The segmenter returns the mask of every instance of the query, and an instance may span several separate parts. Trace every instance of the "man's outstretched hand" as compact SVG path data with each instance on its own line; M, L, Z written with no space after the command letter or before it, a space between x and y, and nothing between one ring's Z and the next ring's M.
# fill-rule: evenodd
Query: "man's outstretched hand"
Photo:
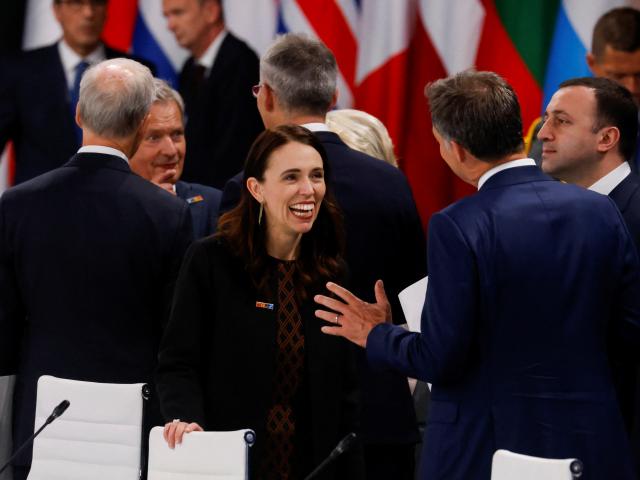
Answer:
M378 279L374 288L376 303L368 303L363 301L344 288L332 282L327 283L327 289L337 296L340 300L317 294L314 298L315 302L331 310L316 310L315 315L319 318L336 325L321 327L322 333L343 337L362 347L366 347L367 338L371 330L380 323L391 322L391 308L386 295L382 281Z

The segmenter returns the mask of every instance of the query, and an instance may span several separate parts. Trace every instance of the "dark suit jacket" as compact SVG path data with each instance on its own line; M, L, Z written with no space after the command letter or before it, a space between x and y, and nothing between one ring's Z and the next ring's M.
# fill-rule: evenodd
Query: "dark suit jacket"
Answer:
M85 153L76 155L66 165L6 191L0 199L0 331L0 375L17 374L14 407L14 446L20 445L33 431L37 379L45 374L80 380L121 383L147 382L152 380L161 330L167 317L173 286L183 254L192 238L192 229L187 204L131 172L123 159L108 155ZM29 465L29 454L16 461L20 465Z
M640 253L640 177L634 173L630 173L623 181L610 192L609 197L613 199L621 213L638 250Z
M157 386L166 422L174 418L197 422L206 430L233 430L252 427L258 439L252 453L254 464L258 464L262 453L267 410L271 406L275 369L278 301L277 292L272 295L258 294L246 273L244 261L232 255L221 240L210 237L196 241L188 251L179 275L171 317L160 348ZM310 437L295 440L294 444L306 446L309 456L300 478L308 473L326 457L342 437L355 428L356 420L355 377L351 346L344 340L322 334L319 329L325 323L314 318L312 303L300 307L305 339L305 376L298 401L308 406L308 418L296 419L296 432L306 431ZM273 303L273 310L256 307L256 301Z
M640 472L640 374L638 366L634 361L634 355L618 349L613 351L613 374L625 425L630 434L634 459L637 471ZM640 178L634 173L630 173L623 181L610 192L609 197L613 199L621 213L638 251L640 254Z
M24 52L14 58L4 60L0 77L0 149L9 140L13 140L16 153L15 183L17 184L63 165L76 152L79 147L75 131L75 112L71 111L68 86L56 43L42 48ZM131 57L122 52L105 47L106 58L127 57L141 62L139 58ZM151 65L143 61L148 66L153 69Z
M179 89L185 101L187 150L184 171L182 177L185 181L200 183L218 188L222 188L227 180L242 168L248 151L255 138L264 129L250 88L259 82L258 59L255 53L243 42L228 32L221 45L209 75L198 89L194 83L193 58L187 60L180 75L179 82Z
M367 301L375 301L373 290L376 279L383 279L387 294L391 302L396 323L405 322L397 297L400 291L426 274L425 244L424 235L410 188L406 179L399 170L384 162L347 147L334 132L314 132L326 150L331 172L331 185L337 201L344 212L347 244L347 261L351 275L350 284L354 293ZM392 372L370 372L364 353L359 353L360 379L363 398L362 428L365 440L372 443L411 443L418 440L415 412L405 377ZM237 174L225 187L220 211L226 211L238 202L242 185L242 174Z
M220 201L222 194L220 190L203 185L178 181L175 186L177 196L188 203L192 219L194 234L194 238L201 238L212 234L216 231Z
M579 187L555 182L536 167L519 167L503 171L490 178L477 194L462 200L434 215L429 224L428 256L430 279L422 320L422 334L407 333L388 325L376 326L367 339L367 355L374 365L388 367L433 383L432 397L423 450L420 479L489 479L493 451L502 448L529 455L556 458L577 457L584 462L584 479L634 479L629 448L610 375L607 351L608 330L637 340L640 323L640 281L638 258L622 218L611 199Z

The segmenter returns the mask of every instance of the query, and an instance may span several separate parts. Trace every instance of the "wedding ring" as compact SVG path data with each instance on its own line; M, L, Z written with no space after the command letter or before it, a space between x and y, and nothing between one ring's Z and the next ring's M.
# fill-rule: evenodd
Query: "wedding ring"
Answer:
M340 314L336 314L335 320L335 324L339 326L340 326L339 319Z

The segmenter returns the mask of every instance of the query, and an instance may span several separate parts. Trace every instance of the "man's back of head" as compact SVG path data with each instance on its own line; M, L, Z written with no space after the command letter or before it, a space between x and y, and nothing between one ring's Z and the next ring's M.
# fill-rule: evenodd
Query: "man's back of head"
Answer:
M82 78L77 113L77 120L83 130L84 144L116 141L132 150L134 139L153 101L154 89L153 78L149 69L133 60L119 58L104 61L89 69ZM124 151L129 155L132 151Z
M495 73L487 72L466 71L429 84L425 91L430 106L434 135L439 144L442 157L456 175L464 181L476 187L482 175L496 165L523 157L522 123L519 104L516 95L511 86Z
M627 88L634 96L636 103L640 104L640 10L630 7L614 8L604 14L597 22L593 30L591 52L587 56L588 65L595 76L607 78L613 80Z
M310 38L302 34L288 34L279 38L267 51L260 60L260 72L261 84L268 86L276 94L278 106L290 117L295 116L314 116L323 119L335 101L337 76L337 64L334 55L322 42ZM260 100L258 104L260 110Z

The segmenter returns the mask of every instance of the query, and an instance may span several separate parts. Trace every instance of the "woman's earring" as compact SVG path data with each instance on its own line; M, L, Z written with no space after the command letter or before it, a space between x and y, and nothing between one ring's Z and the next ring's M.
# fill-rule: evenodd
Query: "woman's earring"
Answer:
M261 225L262 218L263 214L263 203L260 203L259 213L258 218L258 224Z

